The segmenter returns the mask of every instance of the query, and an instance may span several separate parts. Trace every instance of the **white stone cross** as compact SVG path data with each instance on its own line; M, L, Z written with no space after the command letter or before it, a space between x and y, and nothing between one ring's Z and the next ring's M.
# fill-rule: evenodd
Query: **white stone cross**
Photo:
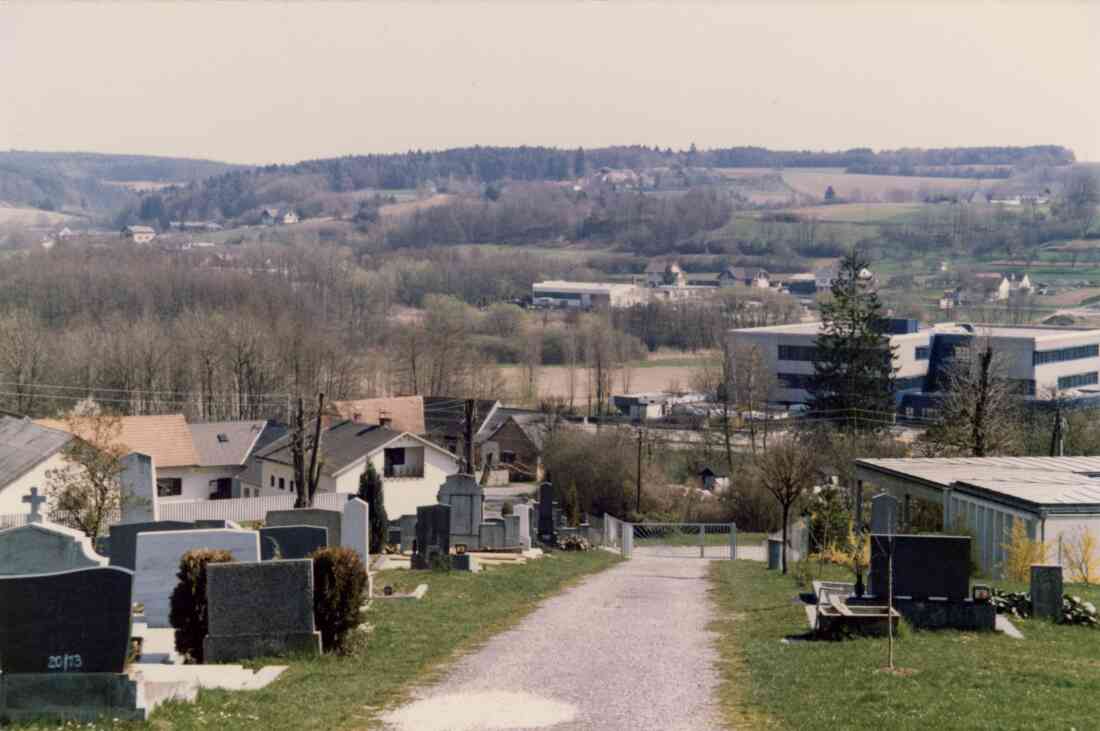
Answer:
M24 496L21 500L31 506L28 518L28 522L33 523L43 522L43 517L38 510L41 504L47 502L46 496L38 496L38 487L31 487L29 496Z

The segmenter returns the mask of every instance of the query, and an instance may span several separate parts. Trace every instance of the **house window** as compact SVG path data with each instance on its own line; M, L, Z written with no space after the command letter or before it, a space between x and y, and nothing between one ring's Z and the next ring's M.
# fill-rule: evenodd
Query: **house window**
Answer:
M424 451L422 447L412 448L399 447L384 449L384 477L390 477L403 478L424 476Z
M916 346L915 351L915 360L928 360L930 355L930 346Z
M275 482L276 478L273 474L270 478L270 485L273 489L274 488L276 483Z
M504 464L514 464L516 460L516 454L511 451L504 451L502 450L500 454L500 462Z
M158 497L173 497L182 495L182 478L159 478L156 480L157 488L157 493Z
M285 479L281 477L279 478L278 479L278 486L279 490L285 490Z

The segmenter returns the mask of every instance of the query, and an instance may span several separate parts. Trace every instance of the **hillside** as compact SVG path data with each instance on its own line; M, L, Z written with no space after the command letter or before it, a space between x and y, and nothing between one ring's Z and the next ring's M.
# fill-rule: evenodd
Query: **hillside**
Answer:
M136 155L121 155L77 152L45 152L12 150L0 152L0 204L12 207L90 213L106 213L137 202L136 191L169 185L190 183L234 169L233 165L204 160Z

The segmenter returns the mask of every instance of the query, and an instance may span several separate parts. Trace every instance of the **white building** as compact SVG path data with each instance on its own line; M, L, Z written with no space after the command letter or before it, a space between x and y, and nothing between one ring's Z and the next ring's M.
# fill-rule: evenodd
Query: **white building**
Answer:
M897 393L918 393L924 390L930 369L943 368L956 348L967 345L976 338L990 338L994 351L1002 355L1006 368L1005 376L1017 382L1022 394L1043 396L1055 392L1076 395L1100 394L1100 331L1037 326L1010 327L947 323L917 328L915 321L891 321L908 324L890 333L890 344L895 347ZM778 383L771 400L782 403L805 403L808 399L807 385L814 372L815 344L822 323L797 324L735 330L730 333L734 349L754 347Z
M151 242L156 236L156 231L152 227L141 225L126 226L122 231L123 237L139 244L143 244Z
M533 305L548 307L566 307L587 309L603 307L627 307L643 303L647 298L644 289L633 284L615 283L599 283L556 281L546 281L533 283Z
M37 488L40 495L46 494L47 482L47 472L64 467L68 464L63 455L64 448L74 437L67 432L38 425L28 419L14 416L0 415L0 516L30 513L30 505L23 502L23 498L29 495L31 488Z
M387 513L392 517L415 513L418 506L435 504L438 490L448 475L459 473L459 458L445 449L417 435L394 431L385 427L343 420L323 432L321 452L324 456L318 493L357 494L361 477L369 461L383 480L384 497ZM262 496L292 494L296 489L293 465L287 436L256 452L253 460L257 463L259 485Z
M687 404L700 403L706 401L706 395L701 393L687 393L679 394L658 392L612 395L612 404L624 415L636 420L655 419L670 416L675 406Z

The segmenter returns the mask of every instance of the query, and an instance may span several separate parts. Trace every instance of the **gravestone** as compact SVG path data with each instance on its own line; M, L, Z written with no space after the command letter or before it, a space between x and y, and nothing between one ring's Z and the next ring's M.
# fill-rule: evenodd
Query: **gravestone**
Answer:
M237 562L254 562L260 560L259 532L247 531L212 529L139 533L137 539L136 564L134 586L134 601L144 605L146 621L150 628L169 628L169 602L171 594L178 582L177 575L181 558L187 551L199 549L217 549L229 551Z
M342 535L341 531L342 515L340 511L315 508L270 511L266 514L265 525L269 527L307 525L327 528L328 547L337 547L342 545Z
M399 518L400 534L400 551L403 553L411 552L416 538L417 515L403 515Z
M880 493L871 498L871 534L896 534L898 530L898 499L888 493Z
M91 540L81 532L51 523L38 522L0 531L0 576L52 573L108 565L108 559L95 553Z
M543 482L539 488L538 517L537 533L540 539L553 543L555 530L554 511L555 490L553 484L549 482Z
M877 597L884 597L888 594L890 540L894 544L893 575L893 595L921 599L941 597L956 601L965 599L969 594L970 562L970 538L966 536L916 535L896 535L890 536L871 534L871 592Z
M137 534L145 532L153 532L191 530L196 529L196 524L188 522L174 521L159 521L145 523L137 522L109 526L110 565L134 570L136 562Z
M310 559L282 561L212 564L207 567L208 634L204 641L205 660L209 663L223 663L294 652L321 655L321 635L315 628L313 563Z
M1034 617L1060 621L1063 607L1063 573L1061 565L1041 565L1037 564L1030 567L1030 595L1032 606L1032 613Z
M449 556L451 541L450 531L451 521L451 507L447 505L438 504L417 507L416 536L416 551L413 556L412 563L412 569L426 569L431 568L432 557L436 555Z
M26 673L122 673L129 650L133 575L131 571L117 567L100 566L47 574L0 577L0 671L3 675Z
M513 507L514 515L518 520L518 545L525 549L530 549L532 544L531 539L532 506L528 504L518 504Z
M199 519L193 522L196 529L240 529L239 525L232 521L219 519Z
M768 537L767 542L767 566L768 570L782 570L782 556L783 542L781 538Z
M479 525L479 535L478 544L482 550L503 550L506 546L505 533L506 529L503 519L491 519Z
M327 529L315 526L279 526L259 528L261 561L270 561L276 559L303 559L309 557L316 549L327 547Z
M519 537L520 523L520 517L513 513L512 515L504 516L503 519L505 532L504 539L504 544L506 548L515 548L521 545Z
M450 506L450 538L452 543L466 543L473 551L479 547L480 535L480 526L483 521L483 509L484 495L482 486L473 476L466 474L456 474L448 476L438 492L438 503Z
M123 468L119 478L121 497L121 523L141 523L159 520L159 507L156 486L156 470L151 457L141 453L135 452L127 455L121 460Z
M353 550L358 554L363 563L364 567L369 567L370 555L370 532L369 505L364 501L356 497L348 500L343 509L340 545ZM379 547L380 552L385 547Z

